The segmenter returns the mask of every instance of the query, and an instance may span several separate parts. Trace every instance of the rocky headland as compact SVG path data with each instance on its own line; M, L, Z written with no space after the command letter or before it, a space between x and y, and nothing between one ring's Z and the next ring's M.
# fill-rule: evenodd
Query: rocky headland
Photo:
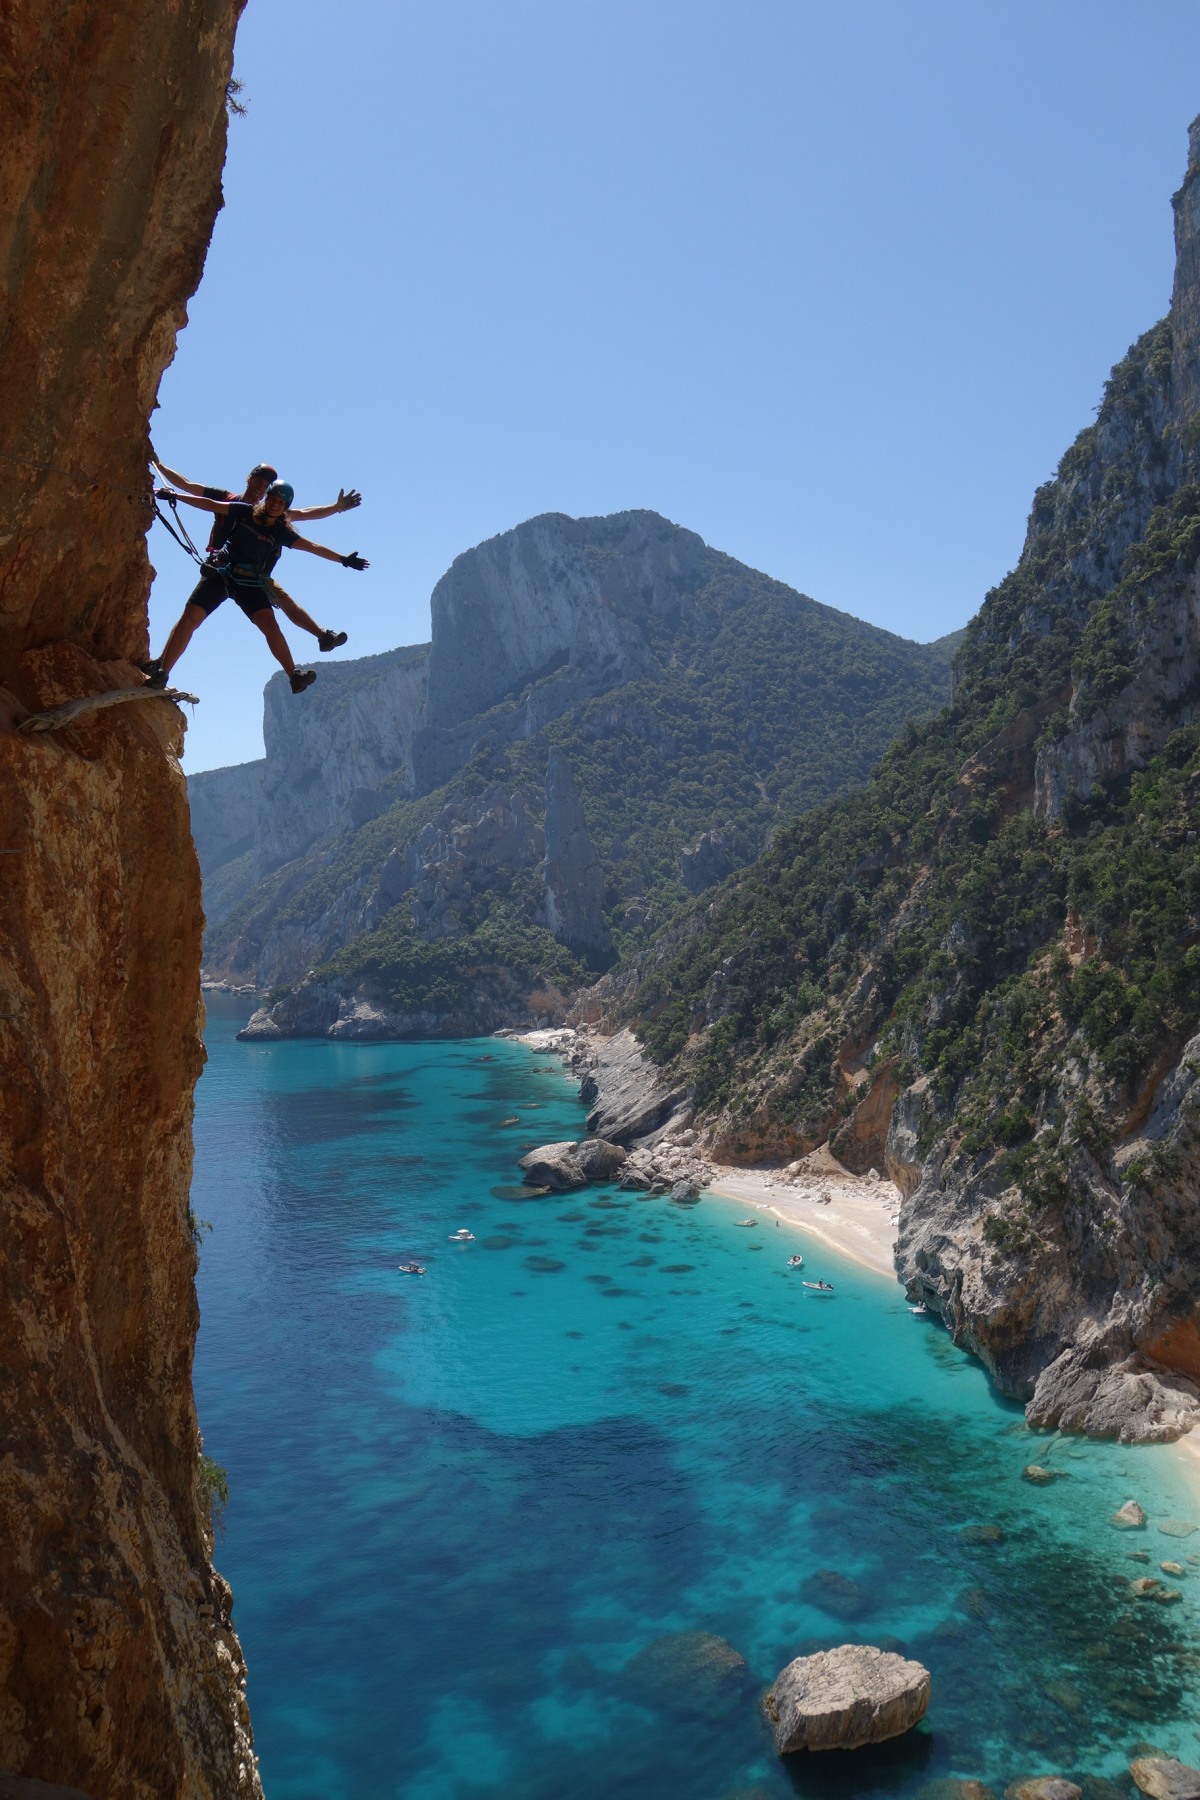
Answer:
M201 1067L200 884L179 757L185 723L170 700L115 705L42 736L17 729L26 715L141 681L131 659L147 655L148 416L200 274L220 196L236 4L12 0L0 30L6 120L0 139L0 258L6 311L0 345L3 571L0 580L0 1168L5 1208L0 1375L0 1771L13 1794L74 1792L101 1800L261 1800L230 1590L211 1565L212 1530L190 1379L198 1314L188 1202L193 1088Z
M538 517L461 555L432 594L432 643L327 666L300 708L280 678L266 687L264 761L191 777L194 828L205 879L207 976L268 990L279 1032L365 1030L373 1017L380 1035L414 1035L562 1021L565 996L643 940L677 907L756 857L780 820L864 779L902 721L933 711L947 696L952 642L918 647L823 607L705 545L699 537L648 511L598 518Z
M1200 121L1175 206L1177 266L1171 310L1112 371L1099 411L1034 498L1023 555L967 629L950 706L932 723L905 727L865 790L780 829L766 853L600 982L585 1002L589 1017L634 1028L666 1085L689 1093L707 1155L724 1162L785 1162L823 1147L855 1173L875 1169L901 1192L896 1267L912 1299L930 1306L1039 1425L1139 1440L1176 1437L1200 1418L1200 1137L1200 862L1195 811L1200 777L1200 428L1196 371L1200 338Z

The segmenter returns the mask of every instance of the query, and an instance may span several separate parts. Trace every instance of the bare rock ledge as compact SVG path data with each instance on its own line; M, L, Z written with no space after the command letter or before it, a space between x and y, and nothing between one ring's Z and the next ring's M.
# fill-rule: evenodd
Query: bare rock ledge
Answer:
M902 1735L922 1720L928 1707L931 1685L930 1672L918 1663L871 1646L846 1646L795 1659L779 1674L764 1700L764 1709L774 1728L777 1752L782 1756L801 1750L853 1749Z

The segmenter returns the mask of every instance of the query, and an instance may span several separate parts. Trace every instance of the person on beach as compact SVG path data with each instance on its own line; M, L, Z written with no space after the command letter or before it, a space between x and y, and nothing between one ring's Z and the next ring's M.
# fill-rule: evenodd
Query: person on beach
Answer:
M249 473L242 493L195 483L163 464L151 445L150 461L168 484L182 495L198 496L215 501L243 501L253 506L262 500L270 483L278 478L277 468L261 461ZM320 627L312 617L272 579L268 579L264 589L270 600L290 621L316 638L320 652L330 652L347 642L347 633ZM291 522L313 522L354 509L361 504L361 493L353 489L340 489L336 502L327 505L289 509ZM228 517L215 516L213 522L206 553L210 557L223 546L229 529Z
M295 493L290 484L276 479L255 506L239 500L216 500L159 489L156 498L177 499L228 521L224 544L207 560L199 580L169 636L161 656L143 666L150 686L162 687L203 621L230 596L263 634L276 659L289 677L292 693L301 693L317 679L315 670L298 670L276 619L266 585L283 548L298 548L360 572L370 566L356 551L347 556L299 536L289 523L288 510Z

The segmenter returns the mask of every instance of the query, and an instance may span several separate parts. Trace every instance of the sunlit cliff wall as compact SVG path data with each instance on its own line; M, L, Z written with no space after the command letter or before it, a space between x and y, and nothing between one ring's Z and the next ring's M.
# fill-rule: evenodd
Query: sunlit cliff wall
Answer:
M74 1785L101 1800L250 1800L259 1794L228 1590L210 1566L190 1375L197 1319L188 1213L193 1088L203 1060L199 1032L200 888L178 755L183 718L166 699L113 708L48 737L14 732L22 713L139 679L126 659L146 652L146 450L149 413L200 272L218 206L237 0L9 0L0 13L0 899L0 1771Z

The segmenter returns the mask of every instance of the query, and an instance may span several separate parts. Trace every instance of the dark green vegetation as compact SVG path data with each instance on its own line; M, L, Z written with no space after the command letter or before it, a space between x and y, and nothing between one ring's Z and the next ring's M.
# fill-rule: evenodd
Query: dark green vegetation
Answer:
M1113 1142L1139 1122L1139 1097L1176 1055L1200 1018L1200 737L1192 682L1162 706L1161 750L1144 769L1050 797L1056 752L1100 753L1123 725L1118 703L1136 676L1187 635L1184 589L1200 555L1200 498L1190 457L1169 424L1170 336L1160 325L1114 371L1096 424L1083 433L1035 501L1024 556L967 629L952 704L933 721L906 724L866 788L782 827L765 856L674 925L669 943L618 988L618 1009L636 1023L654 1058L690 1075L699 1101L734 1151L800 1146L834 1136L858 1100L845 1071L888 1063L900 1087L927 1075L922 1150L948 1129L950 1154L1021 1188L1024 1212L990 1224L989 1241L1002 1252L1030 1247L1040 1224L1065 1204L1083 1164L1113 1180ZM1035 806L1035 757L1040 746L1048 770Z
M564 749L603 871L603 902L617 956L629 957L688 902L680 853L708 830L721 833L719 874L752 861L779 823L868 779L877 758L907 718L927 716L945 701L957 637L921 647L824 607L703 546L702 576L670 615L640 621L647 673L572 705L534 735L512 740L511 715L564 677L559 669L525 685L475 722L477 748L456 776L429 794L398 799L370 823L337 834L256 885L208 935L209 966L252 973L269 937L301 939L307 964L345 988L367 980L375 996L406 1010L451 1011L481 967L503 964L527 987L569 988L601 971L568 954L547 929L539 847L510 844L479 883L455 886L452 915L431 928L404 894L386 912L371 898L387 856L405 850L425 827L473 826L499 795L522 795L528 813L540 827L548 752Z

